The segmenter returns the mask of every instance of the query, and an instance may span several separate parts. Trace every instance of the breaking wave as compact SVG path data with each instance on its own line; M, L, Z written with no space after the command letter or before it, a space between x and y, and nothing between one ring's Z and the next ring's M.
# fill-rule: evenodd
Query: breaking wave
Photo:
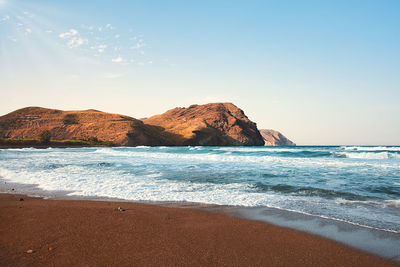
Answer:
M214 204L252 207L257 206L267 206L342 220L377 228L400 231L400 170L400 147L383 147L174 147L142 147L43 149L0 149L0 176L14 183L33 184L44 190L57 191L65 190L74 195L93 197L107 197L139 201L182 201Z

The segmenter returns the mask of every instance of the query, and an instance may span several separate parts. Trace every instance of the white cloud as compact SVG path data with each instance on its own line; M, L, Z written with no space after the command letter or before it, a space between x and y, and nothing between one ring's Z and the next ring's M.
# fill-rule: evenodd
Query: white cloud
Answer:
M138 49L143 47L146 45L143 43L137 43L135 46L131 46L131 49Z
M44 32L48 33L52 33L54 31L50 30L47 30Z
M123 74L119 73L106 73L104 76L105 78L110 79L115 79L119 78L123 76Z
M106 47L107 49L107 45L99 45L97 50L99 51L97 52L103 53L105 49Z
M111 24L107 24L105 27L106 29L110 29L111 30L115 29Z
M97 52L102 53L103 53L107 47L107 45L99 45L95 46L91 46L90 48L93 50L97 50Z
M62 33L58 36L62 39L68 40L67 41L66 45L70 48L75 48L88 43L88 39L81 38L78 31L74 29L71 29L67 32Z
M78 34L78 31L74 29L70 29L68 32L62 33L59 35L60 38L65 39L69 38Z
M87 52L88 56L101 58L106 61L115 63L121 65L130 65L133 56L142 57L139 61L141 61L140 65L144 65L153 64L153 61L146 57L144 49L147 45L144 41L143 35L138 35L131 33L127 36L125 36L119 32L110 24L105 24L101 25L91 25L93 26L83 25L60 32L56 32L53 28L53 33L60 38L59 41L64 47L79 50L82 52ZM20 29L21 31L28 26L26 25ZM129 49L135 49L135 55L133 55L134 50ZM120 41L122 38L124 42ZM137 63L135 60L135 66ZM130 40L125 40L125 38Z
M0 22L6 21L10 19L10 16L6 15L4 16L2 16L4 17L0 19Z
M15 42L19 41L18 40L17 38L10 36L8 37L7 37L10 41Z
M139 39L135 45L130 47L132 49L137 49L141 48L145 46L145 44L143 39ZM137 39L135 36L134 38L130 38L130 40L135 40Z
M32 32L33 31L29 28L26 28L25 31L25 35L31 34Z
M113 57L112 62L119 63L124 61L124 59L120 56L116 57L118 58L114 58Z
M74 37L75 38L71 38L67 43L68 47L73 48L75 48L88 43L88 41L89 40L85 39Z

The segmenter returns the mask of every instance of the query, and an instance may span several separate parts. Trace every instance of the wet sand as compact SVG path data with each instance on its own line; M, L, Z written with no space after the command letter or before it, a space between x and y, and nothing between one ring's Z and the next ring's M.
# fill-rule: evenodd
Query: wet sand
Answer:
M0 266L150 266L291 266L295 265L306 266L400 266L400 264L365 253L327 239L290 229L238 218L234 218L198 210L166 207L142 204L118 202L75 200L47 200L11 194L0 194ZM126 211L118 211L117 207L122 207Z

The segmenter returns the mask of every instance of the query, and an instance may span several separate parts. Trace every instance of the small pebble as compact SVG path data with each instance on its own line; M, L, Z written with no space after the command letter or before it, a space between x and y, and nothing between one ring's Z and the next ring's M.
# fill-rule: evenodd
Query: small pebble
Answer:
M48 250L50 252L54 249L51 247L49 247Z
M26 253L31 254L33 253L33 250L29 249L31 250L27 250Z
M19 201L24 201L24 199L22 198L20 198Z
M118 207L118 210L120 211L124 211L126 210L121 207Z

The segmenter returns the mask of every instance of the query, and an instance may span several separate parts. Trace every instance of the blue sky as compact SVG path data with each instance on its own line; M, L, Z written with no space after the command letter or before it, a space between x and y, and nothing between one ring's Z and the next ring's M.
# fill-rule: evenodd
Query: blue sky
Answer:
M400 2L396 1L120 1L88 1L0 0L0 90L2 97L0 115L25 106L39 106L63 109L95 109L142 118L179 106L212 102L233 102L245 111L249 118L257 123L259 128L272 128L280 131L299 144L367 144L400 145Z

